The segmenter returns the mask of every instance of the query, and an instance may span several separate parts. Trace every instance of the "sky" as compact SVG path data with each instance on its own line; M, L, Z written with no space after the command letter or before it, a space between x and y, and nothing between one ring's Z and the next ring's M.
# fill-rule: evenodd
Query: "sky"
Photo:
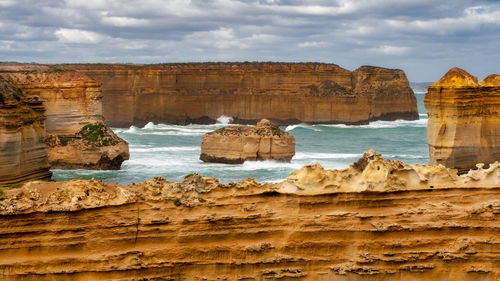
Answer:
M370 65L403 69L413 82L436 81L451 67L460 67L481 79L492 73L500 74L500 1L428 0L238 0L21 0L0 0L0 61L52 63L69 62L120 62L143 63L228 61L320 62L337 64L351 71L363 65Z

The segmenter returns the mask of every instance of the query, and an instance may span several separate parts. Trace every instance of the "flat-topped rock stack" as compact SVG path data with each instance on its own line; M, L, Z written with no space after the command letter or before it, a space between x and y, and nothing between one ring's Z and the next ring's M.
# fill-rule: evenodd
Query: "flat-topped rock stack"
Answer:
M280 161L290 161L295 153L295 138L290 134L281 130L277 126L273 126L269 120L263 118L255 127L235 126L231 126L219 129L213 132L208 133L202 136L201 152L200 159L205 162L209 162L235 164L243 163L245 161L265 160L270 159Z
M452 68L438 81L429 87L424 101L429 115L428 128L428 136L430 165L442 164L447 167L457 169L462 172L475 168L477 163L489 164L500 160L500 75L492 74L479 82L476 77L459 68Z

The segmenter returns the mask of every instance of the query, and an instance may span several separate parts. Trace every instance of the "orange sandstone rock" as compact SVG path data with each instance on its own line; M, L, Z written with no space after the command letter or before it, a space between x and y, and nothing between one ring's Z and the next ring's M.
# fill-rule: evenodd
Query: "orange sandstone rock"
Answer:
M45 144L45 123L44 108L41 102L35 98L26 97L20 90L4 80L0 78L0 186L5 185L13 184L32 179L47 179L51 177L50 168L47 156L47 150Z
M442 164L448 167L458 169L462 172L475 167L476 163L482 163L489 164L500 160L500 135L499 131L500 119L500 75L490 75L478 84L477 78L458 68L452 68L437 82L429 87L424 102L427 109L429 118L427 131L428 137L430 161L430 165Z
M236 164L249 160L262 160L271 159L281 161L290 161L295 153L295 138L290 134L281 130L276 126L272 126L269 120L263 118L255 127L232 126L219 129L213 132L207 133L202 136L201 151L200 159L205 162L210 162Z
M280 125L301 123L330 123L363 124L376 120L418 119L416 100L403 71L392 69L364 66L352 72L333 64L304 63L180 63L176 64L142 65L126 64L83 64L61 65L61 67L74 69L87 74L102 83L104 116L108 125L117 126L144 125L149 122L185 124L194 123L212 123L219 117L223 115L232 117L238 123L254 124L262 118L266 118Z
M103 124L102 107L102 96L100 83L86 75L75 71L57 68L50 68L40 72L40 65L19 65L15 64L0 74L1 77L20 88L26 96L39 98L45 107L46 125L48 143L49 160L52 168L67 169L83 168L88 169L119 169L123 161L129 158L128 144ZM96 137L91 140L85 140L80 133L83 128L97 124L101 127L100 138L109 139L109 141L100 142ZM22 68L17 72L15 66ZM0 65L0 68L8 66Z
M15 190L8 190L0 201L0 280L7 280L230 280L386 280L390 281L413 280L417 281L440 280L468 281L497 280L500 276L500 247L499 238L500 186L492 181L500 176L500 162L487 169L480 168L462 176L442 166L411 165L398 161L387 161L372 150L353 166L342 170L326 170L317 165L305 167L281 183L258 183L251 179L236 183L220 184L217 179L204 177L197 174L188 176L179 182L170 182L159 177L138 184L126 186L93 180L74 180L66 182L30 182Z

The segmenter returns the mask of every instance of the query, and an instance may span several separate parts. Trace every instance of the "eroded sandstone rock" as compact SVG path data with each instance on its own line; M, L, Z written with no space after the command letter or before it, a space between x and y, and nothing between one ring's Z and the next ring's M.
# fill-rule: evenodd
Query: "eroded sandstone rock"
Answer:
M253 127L235 126L224 127L213 132L207 133L202 136L201 151L200 159L205 162L238 164L248 160L253 161L270 159L280 161L290 161L295 153L295 138L290 134L281 130L277 126L273 126L268 119L263 119Z
M364 66L352 72L333 64L309 63L180 63L176 64L142 65L126 64L85 64L61 65L60 67L73 69L85 73L102 83L104 112L105 121L112 126L144 126L147 122L184 124L195 123L214 123L217 118L223 115L232 117L239 124L254 124L262 118L266 118L279 125L297 124L302 122L311 123L329 123L364 124L375 120L418 119L416 99L403 70Z
M476 77L459 68L452 68L438 81L429 87L424 101L427 109L429 118L427 131L428 137L430 161L431 165L441 164L451 168L456 168L463 172L475 167L476 163L482 163L489 164L500 160L500 135L499 131L500 119L500 75L492 74L479 83Z
M41 100L45 109L49 159L52 168L65 169L119 169L123 161L129 158L128 144L122 139L116 136L104 123L102 112L102 96L100 83L81 73L66 69L50 67L41 71L39 65L33 65L34 69L30 69L27 65L17 71L14 66L20 67L24 65L15 65L0 73L0 77L21 88L26 96L35 97ZM90 139L86 139L81 133L86 128L94 128Z
M14 184L24 181L34 179L47 179L51 177L50 168L47 156L47 150L45 144L45 123L44 108L41 102L36 98L31 98L24 95L21 90L15 87L6 81L0 78L0 186Z
M500 245L497 238L500 208L499 162L487 169L479 168L461 176L443 166L410 165L402 162L385 160L373 150L365 153L357 165L341 170L326 170L317 165L311 165L293 173L282 184L258 183L251 179L236 183L221 184L218 180L195 174L189 175L179 182L171 182L159 177L140 183L126 186L94 180L75 180L64 182L29 182L15 190L8 190L0 201L0 279L5 280L128 280L386 280L451 280L462 281L497 280L500 276Z
M95 123L84 126L78 133L68 136L49 135L47 141L49 152L49 160L52 168L61 169L92 169L115 170L120 169L122 162L129 159L129 149L128 145L125 141L114 134L112 130L103 123Z

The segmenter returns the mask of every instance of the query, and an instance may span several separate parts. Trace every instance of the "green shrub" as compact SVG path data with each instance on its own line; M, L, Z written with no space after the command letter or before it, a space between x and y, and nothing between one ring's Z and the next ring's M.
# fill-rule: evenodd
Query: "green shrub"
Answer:
M60 144L64 146L67 145L68 142L72 140L73 139L69 137L59 136L58 137Z
M184 179L186 179L194 175L195 174L191 173L186 175L185 174Z
M174 200L174 205L178 207L182 205L181 200L180 202L180 198L179 200L178 198Z
M94 143L98 146L107 146L116 144L117 142L112 136L108 134L108 130L106 126L100 122L96 124L89 124L83 127L79 132L83 139Z
M57 68L53 68L47 71L47 73L62 73L70 71L71 70L63 68L59 68L55 67Z
M279 128L278 127L274 127L273 126L272 131L273 136L281 136L281 132Z

